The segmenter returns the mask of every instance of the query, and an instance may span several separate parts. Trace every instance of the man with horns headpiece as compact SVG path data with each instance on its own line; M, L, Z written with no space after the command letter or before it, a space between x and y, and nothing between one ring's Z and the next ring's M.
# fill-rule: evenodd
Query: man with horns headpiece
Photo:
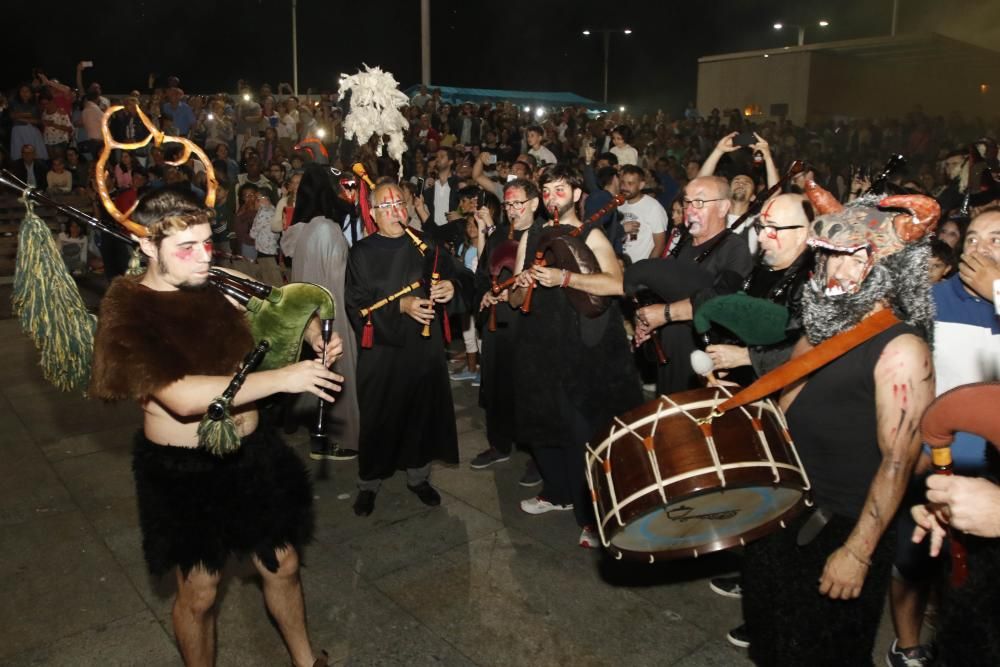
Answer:
M889 326L787 389L781 399L790 431L813 486L815 506L785 528L747 546L743 575L743 610L750 641L750 657L759 665L870 664L894 553L893 519L920 451L919 419L934 394L934 375L928 343L934 324L927 269L927 236L936 223L941 210L931 198L913 195L861 198L843 208L829 193L810 182L805 190L818 215L811 225L808 243L816 253L816 270L803 295L804 337L797 346L794 357L874 316Z

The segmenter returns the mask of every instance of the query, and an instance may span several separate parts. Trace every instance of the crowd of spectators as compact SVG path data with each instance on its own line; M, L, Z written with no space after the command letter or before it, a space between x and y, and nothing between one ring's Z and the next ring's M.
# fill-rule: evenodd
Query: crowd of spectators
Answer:
M955 179L947 164L956 147L985 136L1000 136L1000 119L931 116L916 108L904 118L824 120L800 126L788 120L747 117L738 110L697 110L692 104L676 117L662 110L641 113L622 110L596 114L582 107L552 108L521 106L508 102L455 104L443 99L439 90L419 89L403 112L410 123L403 172L412 224L419 226L429 217L452 220L462 216L455 193L477 185L497 195L503 182L514 176L537 176L537 169L552 162L570 163L587 173L590 193L602 190L610 177L600 167L636 166L644 191L654 196L668 214L678 212L670 206L687 181L696 176L721 139L734 132L757 132L780 174L795 160L806 160L816 181L842 199L880 169L888 156L899 153L907 160L891 177L906 189L941 197ZM248 203L240 193L248 182L266 196L268 213L288 217L288 202L294 203L293 177L309 161L320 161L341 169L361 160L372 173L395 173L393 166L380 165L373 146L345 140L343 122L349 103L334 92L296 96L288 84L251 86L241 81L235 94L188 95L177 77L147 81L147 89L109 98L96 81L85 81L89 63L77 63L75 89L39 70L0 100L0 163L32 186L59 194L72 193L90 198L100 214L93 187L93 165L102 144L101 115L112 103L125 106L111 121L111 136L122 142L140 142L150 133L138 117L138 109L163 133L188 137L206 150L219 178L217 241L234 237L233 251L252 253L253 240L238 213L260 207L256 196ZM127 206L143 191L165 184L186 184L196 192L205 191L205 170L193 162L178 167L167 164L179 146L167 144L128 152L115 150L103 175L115 197ZM726 154L715 171L730 179L741 174L749 176L758 192L767 186L765 167L757 150ZM446 212L421 196L421 190L443 174L453 185ZM951 193L946 209L958 206L958 199Z

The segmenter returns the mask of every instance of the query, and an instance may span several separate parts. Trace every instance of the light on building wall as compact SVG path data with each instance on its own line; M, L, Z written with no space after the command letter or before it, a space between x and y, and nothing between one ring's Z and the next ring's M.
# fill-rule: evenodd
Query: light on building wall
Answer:
M632 30L627 28L623 31L625 35L629 35L632 34Z
M990 90L990 85L987 83L981 83L979 86L980 93L983 94L988 94Z
M530 106L525 106L522 110L526 113L530 113L531 109Z
M821 27L828 27L829 25L829 21L825 20L820 20L817 24Z
M779 22L777 22L773 24L773 28L776 30L780 30L783 28L783 24Z
M589 30L583 30L582 33L585 36L589 36L591 33L591 31Z
M625 112L626 108L625 106L620 106L619 109L620 112Z
M765 54L764 53L763 58L769 58L769 54Z

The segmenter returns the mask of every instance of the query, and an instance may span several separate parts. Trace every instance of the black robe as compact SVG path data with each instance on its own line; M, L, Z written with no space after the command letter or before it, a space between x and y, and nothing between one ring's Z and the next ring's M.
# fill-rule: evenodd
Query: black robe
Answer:
M708 275L711 283L687 286L683 284L675 286L681 294L662 295L667 303L690 296L694 309L712 297L737 292L751 269L753 261L744 236L724 231L701 246L692 246L688 239L675 257L645 261L661 263L676 262ZM705 380L693 371L690 361L691 352L702 347L691 322L674 322L661 327L658 332L668 363L658 367L657 391L661 394L670 394L702 386Z
M359 448L359 477L363 480L386 479L397 470L422 467L433 460L458 463L457 431L443 340L440 305L437 318L431 323L429 339L421 337L422 325L400 311L399 303L393 302L373 312L374 344L370 349L359 348L357 379L361 424ZM346 283L346 308L358 340L362 340L365 321L358 312L418 279L426 283L411 294L426 298L428 281L436 247L429 242L425 257L420 254L407 235L391 239L375 233L357 242L350 250ZM454 258L442 251L438 260L438 270L444 280L454 279L457 273ZM460 285L456 285L456 298L460 298Z
M479 318L480 337L482 344L480 359L481 382L478 402L485 411L487 434L491 445L495 446L494 438L503 439L505 446L515 441L514 425L515 389L513 369L516 362L516 338L520 322L525 316L518 310L512 309L508 303L499 303L496 307L496 331L489 332L489 309L482 312ZM516 245L524 231L513 231L513 239L508 238L510 231L509 225L500 225L488 239L478 265L475 278L475 303L477 308L483 297L491 288L490 264L495 249L505 243L515 243L514 253L516 257ZM498 279L498 283L511 277L512 273L504 269ZM541 221L535 221L532 227L541 227Z
M607 426L614 417L638 405L642 401L640 381L625 332L622 315L616 301L600 316L592 319L581 316L570 304L565 291L557 287L547 288L539 286L534 291L530 314L523 316L518 328L514 380L518 390L515 396L516 434L518 442L530 442L533 446L580 447L597 436L599 430ZM541 227L529 229L526 263L533 261Z

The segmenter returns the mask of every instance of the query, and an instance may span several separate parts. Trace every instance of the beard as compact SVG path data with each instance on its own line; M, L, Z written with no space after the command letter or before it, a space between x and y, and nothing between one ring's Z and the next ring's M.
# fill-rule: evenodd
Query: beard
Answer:
M208 277L202 278L188 277L187 279L174 285L178 289L184 291L200 291L207 287L209 283ZM156 271L161 276L166 276L171 275L171 269L165 261L156 261Z
M873 311L877 304L884 303L905 323L915 327L930 345L932 341L935 310L926 266L929 259L929 246L926 242L909 246L874 265L857 290L850 294L826 295L827 278L826 263L818 259L816 273L807 284L802 297L803 321L807 340L814 345L853 327Z
M570 200L562 206L554 207L551 208L556 208L558 212L558 216L560 220L569 213L574 210L575 206L575 201Z
M735 202L744 203L749 200L749 193L744 190L733 190L731 195L731 199Z

